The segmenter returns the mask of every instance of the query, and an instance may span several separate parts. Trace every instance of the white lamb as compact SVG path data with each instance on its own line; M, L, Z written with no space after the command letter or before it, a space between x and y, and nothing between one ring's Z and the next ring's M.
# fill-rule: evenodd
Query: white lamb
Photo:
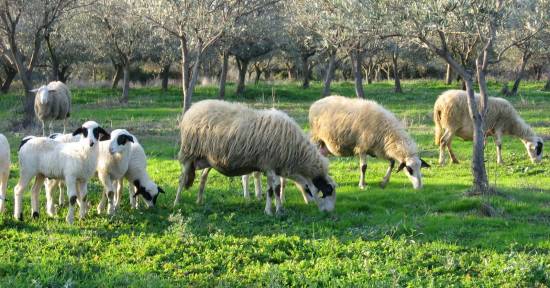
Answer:
M3 213L5 210L5 203L6 199L7 187L9 177L10 169L10 147L7 138L2 134L0 134L0 213Z
M129 161L128 165L128 169L124 177L116 181L116 206L120 205L123 183L124 178L129 181L129 185L130 203L132 208L138 208L138 196L142 196L141 197L149 208L153 207L156 203L159 193L165 193L163 189L157 185L154 181L152 181L147 172L147 160L145 152L143 148L138 141L137 137L125 131L134 138L131 144Z
M14 217L19 220L23 219L22 206L22 199L24 190L30 181L35 178L31 196L32 216L39 217L39 192L45 178L63 179L67 187L67 192L69 199L69 208L66 219L71 225L74 221L74 207L79 196L81 202L80 213L80 219L84 217L88 209L86 200L87 192L87 184L89 180L95 173L99 154L99 142L110 138L109 134L94 121L89 121L73 132L73 135L83 135L79 142L71 143L63 143L44 137L26 138L21 144L19 151L20 178L14 192Z
M108 141L101 142L99 148L99 156L97 168L98 177L104 188L104 193L102 193L102 197L97 209L99 215L105 207L106 200L108 200L108 205L107 210L109 215L114 214L116 208L115 197L115 182L121 179L127 172L130 159L130 155L131 143L134 141L132 136L125 130L117 129L112 131L110 135L111 139Z

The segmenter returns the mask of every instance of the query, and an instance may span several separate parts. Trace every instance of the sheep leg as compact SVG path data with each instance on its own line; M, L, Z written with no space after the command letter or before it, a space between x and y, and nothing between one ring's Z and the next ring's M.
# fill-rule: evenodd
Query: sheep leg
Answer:
M189 177L190 169L194 169L194 166L191 160L187 162L181 164L181 173L179 179L179 184L174 202L174 206L175 208L180 201L181 193L185 187L186 190L190 185L188 187ZM192 174L193 179L191 181L191 185L194 179L194 170Z
M502 135L500 132L496 132L495 135L495 140L497 156L497 164L504 164L504 163L502 159Z
M453 164L458 164L459 162L456 157L453 151L451 145L452 141L452 137L451 139L450 136L448 141L446 141L447 145L447 149L451 158Z
M18 183L14 189L14 218L15 218L21 221L23 220L22 207L22 200L24 191L33 176L28 176L23 172L20 173L21 176Z
M79 190L78 197L80 204L79 215L79 217L82 221L87 213L89 207L89 203L87 201L87 182L82 181L84 182L79 182L78 190Z
M56 183L58 183L58 188L59 194L58 205L61 206L65 206L65 199L63 191L64 189L63 182L59 180L55 180Z
M449 131L447 130L445 130L445 131L441 137L440 139L439 154L439 162L440 166L444 166L446 163L445 149L447 146L447 135L449 135Z
M279 214L282 212L282 205L280 197L280 191L281 187L280 178L272 171L267 171L266 173L269 187L268 192L266 196L266 202L265 213L268 215L273 215L271 207L272 205L271 197L275 196L276 208L276 213Z
M40 174L35 177L35 181L32 187L31 192L31 203L32 217L35 218L39 218L39 195L41 187L44 183L45 178L41 175Z
M58 183L57 182L56 180L51 179L47 179L45 182L46 202L47 211L48 216L53 217L55 216L56 212L56 211L53 199L53 191L56 187ZM60 189L60 194L61 196L62 192Z
M262 195L261 176L261 172L253 172L254 179L255 193L257 199L262 199Z
M49 135L53 134L54 129L53 128L53 120L50 120L49 123L48 128L49 126Z
M200 181L199 190L196 201L197 204L202 204L204 199L203 198L205 186L207 181L208 175L211 169L210 167L208 168L206 168L202 171Z
M67 133L66 132L66 128L68 123L68 118L65 118L63 121L63 134Z
M390 179L391 173L393 169L395 164L395 160L391 159L390 161L390 165L387 170L385 175L383 178L383 180L380 185L382 187L380 188L385 188Z
M75 205L77 201L77 196L76 179L67 178L66 177L65 182L67 189L67 193L69 200L69 205L66 220L69 224L73 224L74 222L74 213Z
M117 208L121 205L121 201L123 186L123 178L120 179L115 181L114 185L116 193L115 191L115 196L116 194L115 203L115 204Z
M280 181L281 185L280 190L280 198L282 203L286 202L285 201L285 194L284 194L286 183L286 179L284 177L280 177Z
M248 182L249 176L248 174L241 176L243 189L244 198L248 200L250 199L250 194L248 188Z
M137 188L133 184L129 182L128 185L128 190L130 199L130 203L132 208L137 209L139 205L139 202L137 197L134 197L135 193L137 193Z
M0 175L0 213L3 213L5 210L5 204L7 191L7 187L9 175L9 171L2 173L2 175Z
M42 127L42 136L44 137L46 136L45 129L45 125L44 120L40 120Z
M360 164L360 174L359 187L360 189L364 189L365 187L365 174L367 167L367 156L365 153L361 153L359 154Z

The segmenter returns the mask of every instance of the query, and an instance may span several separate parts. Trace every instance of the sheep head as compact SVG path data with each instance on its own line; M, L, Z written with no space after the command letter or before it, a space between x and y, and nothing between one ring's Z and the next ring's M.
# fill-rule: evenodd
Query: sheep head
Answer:
M525 139L521 139L525 147L532 162L533 163L538 163L542 161L543 149L544 143L543 145L543 140L541 137L535 136L534 137L530 137Z
M403 160L396 171L399 172L405 168L404 172L412 183L414 189L421 189L423 185L422 182L422 175L420 169L423 168L427 168L432 167L422 159L417 156L413 156L411 157L407 157L404 162Z

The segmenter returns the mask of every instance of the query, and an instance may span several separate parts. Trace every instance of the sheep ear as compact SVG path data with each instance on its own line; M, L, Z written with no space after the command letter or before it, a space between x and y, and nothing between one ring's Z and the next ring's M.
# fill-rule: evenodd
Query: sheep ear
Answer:
M421 163L421 168L430 168L431 166L426 162L422 159L420 159Z
M131 142L134 143L133 137L132 137L128 135L123 135L126 140Z
M29 92L34 93L38 92L40 89L38 88L34 88L36 89L29 90Z
M106 132L103 128L99 127L97 127L98 131L100 135L99 137L99 141L104 141L109 140L111 139L110 134Z
M80 127L72 133L73 136L77 136L76 135L84 133L85 130L87 130L81 127Z
M166 194L165 193L165 191L160 187L158 187L158 193Z
M543 142L537 142L536 151L536 155L540 155L542 153L543 149Z
M396 172L400 172L404 167L405 169L406 164L405 162L401 162L401 163L398 167L398 168Z

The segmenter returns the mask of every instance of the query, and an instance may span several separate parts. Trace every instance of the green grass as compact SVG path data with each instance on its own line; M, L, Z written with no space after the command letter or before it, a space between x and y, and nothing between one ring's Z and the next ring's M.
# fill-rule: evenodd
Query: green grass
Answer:
M204 205L194 204L198 184L185 193L180 205L172 209L180 166L174 158L178 150L176 120L181 113L179 88L173 86L165 95L156 88L132 89L128 106L120 106L115 99L119 92L108 89L86 89L73 91L74 108L71 129L91 118L110 128L126 128L138 136L149 157L149 173L168 193L159 197L158 207L151 210L130 211L126 194L122 208L111 218L91 211L86 219L71 226L64 222L65 209L54 219L45 216L43 194L41 200L41 219L30 219L30 199L28 191L24 199L25 222L18 222L11 219L13 188L18 178L18 165L13 165L9 186L7 213L0 217L0 287L43 287L102 287L121 286L144 287L197 286L341 286L471 286L546 287L550 284L550 158L545 156L541 165L531 164L520 140L509 137L504 138L503 153L505 165L497 166L493 140L487 141L487 165L490 181L503 195L485 198L464 196L472 181L470 171L471 143L456 139L453 144L461 164L437 167L437 149L433 144L431 108L437 96L449 87L437 81L405 81L403 95L393 94L391 83L377 83L364 87L367 98L377 100L407 123L410 132L421 148L423 158L433 165L424 171L424 189L416 192L403 174L395 174L385 190L378 187L388 163L370 158L367 173L368 189L358 190L358 160L354 158L331 158L330 173L338 184L336 211L330 214L320 213L314 205L305 205L296 189L289 184L284 215L271 218L263 214L264 202L243 199L239 178L227 178L213 171L208 183ZM291 84L249 86L244 96L234 96L234 85L228 88L228 100L246 102L256 107L275 107L286 111L307 130L307 110L320 93L320 84L305 90ZM550 136L550 93L540 91L544 83L524 83L519 97L510 99L525 119L541 136ZM0 97L0 131L9 137L13 159L17 159L16 151L20 138L31 131L8 132L12 122L20 118L19 95L13 93ZM198 87L194 101L216 97L216 87ZM335 83L334 93L352 96L355 90L351 83ZM97 205L101 189L97 180L93 180L89 188L91 201ZM482 202L489 202L498 214L494 217L484 217L480 210ZM491 90L495 95L500 87L492 82Z

